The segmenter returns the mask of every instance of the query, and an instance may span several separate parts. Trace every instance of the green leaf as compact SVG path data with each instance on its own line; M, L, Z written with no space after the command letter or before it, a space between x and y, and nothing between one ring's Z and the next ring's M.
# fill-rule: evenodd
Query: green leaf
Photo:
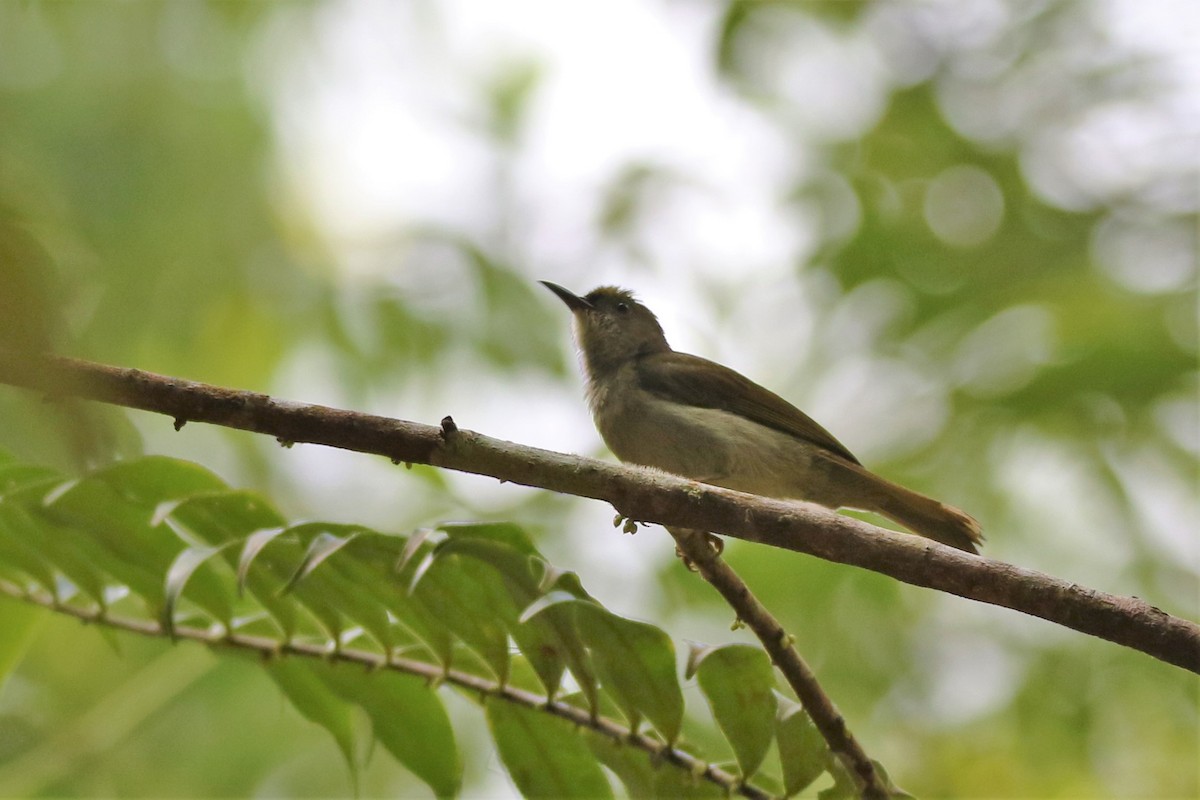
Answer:
M675 650L670 638L664 631L650 624L621 617L590 601L576 601L574 605L581 637L587 642L600 683L613 696L634 728L642 715L649 720L670 744L678 738L683 718L683 697L676 671Z
M773 738L776 707L774 671L768 657L763 651L750 645L734 644L710 649L703 653L695 669L699 684L711 707L715 720L732 747L744 780L752 777L762 763Z
M631 798L645 798L660 796L655 788L655 769L650 762L650 754L618 740L589 731L585 733L585 740L594 757L615 774L624 786L627 796Z
M589 654L582 638L579 633L576 615L570 605L552 605L542 609L535 618L528 614L528 606L520 617L523 626L547 626L549 638L557 656L561 658L570 670L581 691L587 699L589 711L597 713L599 698L598 680ZM549 593L581 600L591 599L579 584L575 573L564 572L559 574L558 578L548 586Z
M46 610L30 604L3 596L0 600L0 690L8 677L20 663L42 624L50 615Z
M427 555L428 551L423 551L422 547L433 533L432 529L422 528L410 534L394 570L398 573L404 572L418 554Z
M185 527L199 540L213 546L234 542L242 543L240 555L231 547L222 551L223 558L238 572L238 591L247 590L268 613L288 639L294 634L298 625L296 604L292 599L279 597L279 593L299 556L285 559L278 553L256 558L270 537L259 532L273 530L281 533L285 526L283 518L258 495L250 492L233 491L217 494L200 495L183 500L170 511L170 520ZM254 553L247 555L250 537L255 539ZM251 561L260 568L251 569Z
M519 649L537 676L548 697L553 699L561 687L562 676L565 671L568 645L563 641L559 631L551 622L548 616L529 623L522 623L515 620L508 620L510 633ZM514 611L519 606L514 605Z
M541 678L531 664L530 660L521 653L517 653L510 657L509 677L506 686L510 688L518 688L534 694L546 692Z
M293 584L292 592L299 597L307 608L321 619L335 636L340 636L344 621L362 626L386 652L401 640L400 629L389 620L386 606L377 602L375 596L356 580L345 558L330 558L322 569L311 573L302 582ZM338 547L339 552L344 554L344 548Z
M339 536L323 529L315 538L311 540L300 563L285 585L283 592L288 593L302 580L309 575L323 562L351 541L358 535L358 530L345 536Z
M327 685L317 672L325 666L297 658L274 658L265 662L266 670L302 716L320 726L330 733L342 754L354 782L357 786L358 767L355 755L355 738L352 721L351 707Z
M9 463L0 465L0 495L22 488L34 485L45 485L63 480L63 476L55 470L39 466Z
M686 800L729 800L729 795L717 785L705 780L700 780L678 770L659 769L654 774L654 792L653 796L661 798L686 798Z
M35 517L26 509L8 501L0 501L0 535L21 541L40 556L53 564L56 569L102 608L106 605L104 589L105 577L88 554L89 549L99 550L91 540L83 540L78 547L74 546L75 533L63 529L40 516ZM51 585L44 587L58 598L59 590L51 578ZM30 573L33 578L38 579L37 573Z
M900 788L894 783L885 767L877 760L871 758L871 762L875 769L880 780L887 792L889 798L896 800L916 800L914 796L908 792Z
M487 720L500 758L522 795L527 798L579 798L586 800L612 797L612 790L597 760L573 726L565 720L492 697L486 705Z
M501 574L524 594L537 593L539 583L545 573L545 563L536 552L529 553L500 541L491 540L480 537L455 537L442 542L435 547L434 554L438 558L453 554L465 556L487 564Z
M160 622L171 638L175 639L174 616L177 603L192 575L211 558L220 552L227 545L221 545L216 547L204 546L187 548L179 553L167 572L164 587L164 599ZM225 607L218 619L228 628L233 614L231 604L225 600Z
M579 598L568 592L561 590L553 590L543 595L525 607L518 619L522 624L535 618L543 612L553 607L576 602Z
M824 739L802 706L784 698L779 698L779 710L775 724L776 737L783 773L785 789L789 797L807 788L824 770L828 753Z
M321 678L343 698L362 707L370 718L376 738L399 762L430 786L438 798L457 796L461 785L462 767L449 718L435 691L421 678L390 670L368 672L345 665L321 665L317 671Z
M552 698L561 684L566 663L575 664L583 655L583 648L569 619L557 614L548 614L530 622L526 613L517 618L504 620L509 631ZM478 537L458 537L442 543L437 549L437 559L452 553L475 560L498 572L516 608L524 608L538 596L538 589L546 564L536 555L523 552L500 541ZM505 529L493 525L490 529Z
M241 541L259 530L286 527L286 520L263 498L255 492L236 490L191 496L171 509L170 518L184 525L203 541L214 546L233 540Z
M25 510L7 503L0 497L0 563L19 570L39 584L44 590L52 594L56 593L56 583L52 567L45 554L37 546L37 537L29 535L28 528L31 523Z
M580 689L588 699L590 709L595 710L598 702L598 682L584 642L579 634L576 616L571 606L546 608L540 615L552 629L559 649ZM580 583L577 575L572 572L561 572L548 568L542 582L543 589L552 592L566 592L581 600L591 599Z
M211 471L196 463L163 456L148 456L134 460L122 462L94 473L95 477L109 485L128 501L153 508L161 503L204 493L228 491L227 485Z
M108 486L100 481L85 478L64 483L47 494L37 512L70 532L74 542L87 549L89 557L101 568L157 609L162 605L162 577L182 546L174 536L164 537L151 528L148 517L142 510L127 504Z
M834 758L831 762L831 773L834 779L834 784L818 793L818 800L854 800L859 796L850 773L840 761Z
M665 767L660 756L651 754L622 740L616 740L587 729L580 729L588 746L599 761L616 775L625 786L627 796L631 798L726 798L725 792L712 782L701 780L685 770ZM609 696L601 695L599 712L604 716L615 719L621 713ZM563 697L563 701L579 707L584 698L577 693ZM696 749L686 748L695 755Z
M343 551L336 564L337 569L349 584L359 588L358 594L362 600L369 600L386 609L399 622L402 629L393 632L391 645L406 638L404 631L419 640L441 664L447 665L451 659L453 639L443 623L438 619L416 598L409 595L406 589L409 582L403 572L396 567L404 561L403 555L408 549L410 541L403 537L370 531L361 533Z
M239 593L244 591L255 559L274 539L286 532L288 528L282 527L263 528L255 531L245 538L238 560L237 571L237 580ZM286 581L277 593L281 594L285 592L287 586Z
M165 600L163 579L184 544L160 522L152 523L153 512L148 508L137 505L121 494L98 474L65 484L45 497L41 513L58 523L78 530L77 541L88 540L100 545L100 566L146 600L152 607L162 609ZM212 570L199 570L189 582L188 597L214 618L228 620L230 613L227 591Z
M516 619L516 609L500 587L495 573L489 570L480 570L477 563L452 554L441 557L431 554L431 558L419 567L412 595L486 663L499 681L505 682L508 669L508 633L504 619L497 613L506 610L505 601L512 620Z
M488 526L489 530L502 532L491 539L481 536L459 536L442 543L437 549L438 558L453 553L480 561L501 574L517 607L525 609L516 620L507 622L511 634L538 674L549 696L553 697L559 688L564 667L568 667L589 699L590 708L595 708L597 697L597 683L586 648L579 635L572 608L548 608L560 602L589 597L573 573L552 571L536 552L527 552L518 540L515 547L501 542L508 535L504 526ZM539 595L544 587L550 590L551 600L543 602Z
M451 539L478 539L504 545L524 555L541 557L532 541L523 528L511 522L489 523L452 523L440 524L437 529L447 533Z

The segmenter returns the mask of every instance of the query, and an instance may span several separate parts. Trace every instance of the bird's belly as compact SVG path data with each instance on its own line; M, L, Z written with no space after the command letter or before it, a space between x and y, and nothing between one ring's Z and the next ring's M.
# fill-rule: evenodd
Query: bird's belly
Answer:
M612 452L623 461L652 467L719 486L766 496L800 498L822 502L824 493L812 475L814 445L726 411L677 405L653 398L612 414L597 414L596 423Z

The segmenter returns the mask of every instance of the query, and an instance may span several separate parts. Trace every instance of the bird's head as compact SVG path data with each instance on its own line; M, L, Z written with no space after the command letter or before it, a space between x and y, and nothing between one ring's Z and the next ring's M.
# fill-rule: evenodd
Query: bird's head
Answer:
M583 355L589 374L593 378L619 367L627 361L648 354L671 350L656 316L627 290L614 287L599 287L581 297L553 283L542 281L544 285L558 296L572 311L576 338Z

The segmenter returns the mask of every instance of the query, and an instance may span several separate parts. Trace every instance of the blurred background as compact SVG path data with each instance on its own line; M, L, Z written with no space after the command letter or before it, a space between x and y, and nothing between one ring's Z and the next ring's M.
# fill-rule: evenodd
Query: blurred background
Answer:
M841 0L769 3L710 0L620 0L604 3L329 0L325 2L0 2L0 335L12 343L251 390L433 423L451 413L460 426L528 444L608 458L586 412L565 309L535 281L548 278L580 292L613 283L631 287L660 316L674 347L725 362L802 406L876 471L966 509L984 524L988 555L1110 592L1137 595L1179 616L1200 617L1200 413L1197 409L1197 225L1200 114L1200 6L1187 0ZM1049 624L799 555L731 542L726 555L787 626L866 748L904 788L924 797L1182 797L1200 794L1199 683L1183 671ZM300 718L258 669L196 649L121 638L113 644L64 620L47 620L0 697L0 767L38 796L343 796L352 790L333 740ZM306 445L283 451L269 438L89 408L100 424L79 427L39 399L0 386L0 445L29 460L74 468L139 450L197 460L236 485L267 492L287 515L405 530L447 519L511 519L532 528L543 551L614 611L662 625L681 643L748 640L713 592L681 568L660 529L622 536L605 505ZM472 707L459 702L469 797L513 796ZM427 790L385 757L374 758L363 780L364 795L424 796Z

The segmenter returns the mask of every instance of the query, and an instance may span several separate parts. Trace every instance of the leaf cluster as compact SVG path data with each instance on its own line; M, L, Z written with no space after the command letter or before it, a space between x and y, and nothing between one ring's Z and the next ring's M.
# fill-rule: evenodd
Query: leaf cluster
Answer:
M708 763L694 740L714 741L701 722L686 714L679 662L671 637L657 626L612 614L587 593L576 575L550 566L521 527L506 523L451 523L406 535L326 522L289 523L263 496L231 488L203 466L155 456L124 462L74 478L0 454L0 591L109 624L140 619L143 633L176 638L204 638L217 653L232 653L249 641L266 642L258 663L300 715L328 731L355 777L364 751L355 714L370 720L371 740L442 798L458 794L463 768L441 686L455 687L480 704L501 760L525 796L611 797L609 770L632 796L713 794L738 788L750 795L799 793L828 771L834 778L831 797L852 789L799 704L778 692L773 669L763 651L744 645L692 646L686 676L694 677L728 746L712 756L736 766L736 776ZM773 745L780 756L781 774L761 771ZM366 671L346 665L348 659L380 667Z

